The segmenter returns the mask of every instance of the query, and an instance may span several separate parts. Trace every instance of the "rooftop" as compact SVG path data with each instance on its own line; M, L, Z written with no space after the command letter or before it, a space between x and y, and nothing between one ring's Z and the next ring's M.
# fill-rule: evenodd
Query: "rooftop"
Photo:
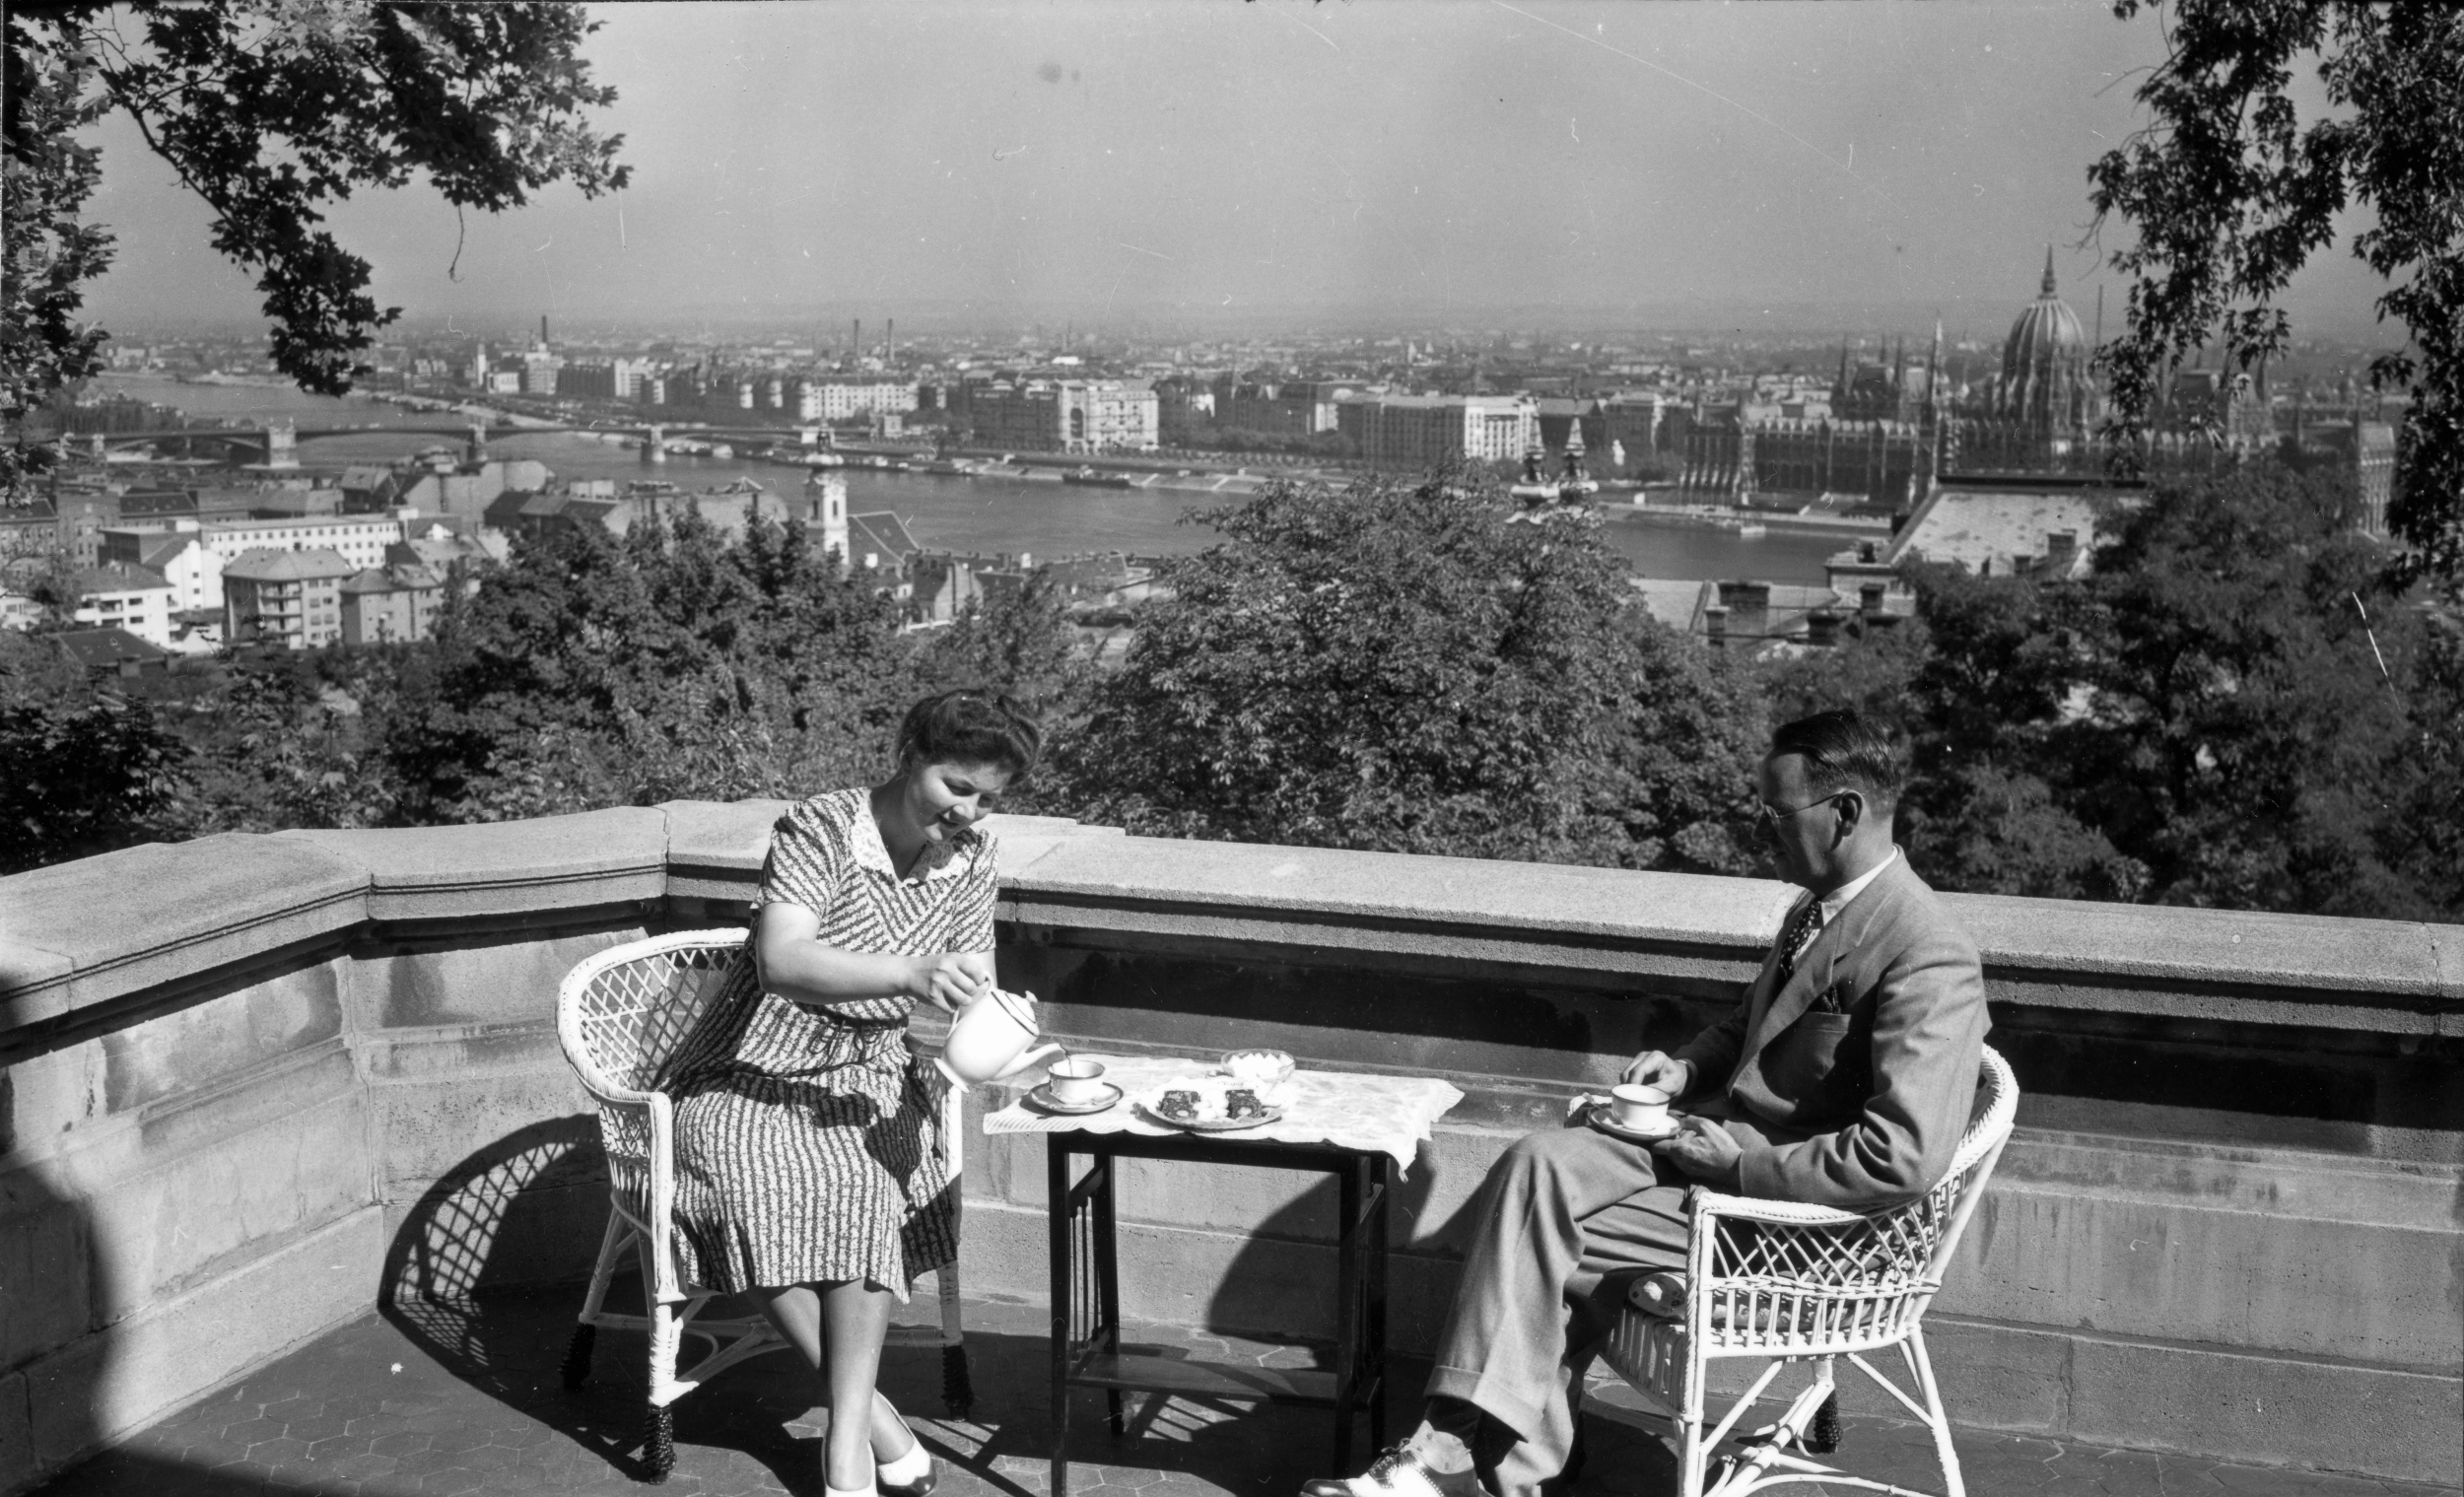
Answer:
M72 579L71 585L80 597L111 594L172 590L172 585L161 574L146 568L111 563L79 570Z
M306 548L290 550L259 549L246 552L230 562L223 571L226 581L292 581L346 578L359 570L337 553L327 548Z

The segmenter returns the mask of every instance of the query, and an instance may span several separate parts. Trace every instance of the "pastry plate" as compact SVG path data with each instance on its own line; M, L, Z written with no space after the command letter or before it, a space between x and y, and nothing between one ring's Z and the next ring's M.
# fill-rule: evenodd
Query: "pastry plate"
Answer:
M1188 1131L1211 1133L1247 1130L1273 1123L1284 1115L1284 1108L1272 1105L1260 1115L1239 1119L1211 1119L1180 1120L1171 1118L1142 1102L1137 1105L1137 1111L1151 1122Z
M1585 1109L1584 1120L1588 1125L1608 1135L1631 1142L1642 1143L1659 1142L1676 1136L1682 1130L1674 1114L1668 1126L1655 1130L1642 1130L1630 1128L1614 1121L1607 1103L1595 1101Z
M1120 1087L1108 1082L1102 1084L1105 1096L1092 1101L1073 1103L1064 1101L1055 1096L1048 1081L1028 1091L1024 1100L1038 1111L1061 1116L1084 1116L1108 1110L1120 1103L1125 1094Z

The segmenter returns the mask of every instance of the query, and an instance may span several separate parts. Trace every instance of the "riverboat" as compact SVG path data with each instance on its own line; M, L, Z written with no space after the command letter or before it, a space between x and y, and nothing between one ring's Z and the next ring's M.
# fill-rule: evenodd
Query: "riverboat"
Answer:
M1082 466L1062 471L1061 480L1064 484L1092 487L1128 489L1133 486L1130 478L1123 474L1100 471L1090 466Z

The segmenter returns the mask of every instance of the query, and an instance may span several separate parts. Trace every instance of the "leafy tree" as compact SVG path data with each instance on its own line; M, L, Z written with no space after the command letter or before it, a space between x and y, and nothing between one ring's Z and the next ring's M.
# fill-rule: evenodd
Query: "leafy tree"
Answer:
M45 639L0 630L0 875L175 835L180 825L179 776L188 750L159 719L150 703L97 688Z
M1730 828L1749 761L1707 686L1707 669L1627 607L1621 560L1579 523L1515 523L1493 483L1455 471L1418 484L1365 476L1339 492L1317 484L1275 483L1247 504L1198 516L1232 541L1166 565L1124 664L1095 686L1083 725L1062 745L1054 777L1081 813L1162 835L1594 863L1679 866L1732 854ZM1709 792L1680 775L1647 786L1645 745L1709 764Z
M0 219L6 248L0 288L0 415L11 437L0 448L0 498L6 498L27 475L49 468L56 454L48 445L30 444L20 436L25 418L56 390L90 376L99 366L103 331L79 323L83 285L108 267L110 235L77 220L99 177L98 152L76 140L76 132L101 115L101 104L85 96L93 69L80 55L47 55L17 45L19 22L13 11L6 25L5 98L0 100L0 185L8 209Z
M2352 251L2391 284L2375 306L2407 327L2409 344L2372 362L2373 380L2411 391L2389 525L2412 548L2405 567L2453 578L2464 572L2464 213L2457 212L2457 182L2464 182L2464 11L2450 5L2343 0L2177 0L2165 12L2168 54L2137 90L2151 124L2097 160L2088 172L2097 216L2126 220L2137 238L2112 260L2138 277L2129 294L2129 330L2102 352L2126 428L2143 421L2166 372L2220 328L2226 352L2244 366L2287 346L2290 320L2275 302L2296 271L2334 238L2337 214L2365 209L2371 222L2353 238ZM2292 95L2295 67L2314 63L2331 106L2328 115L2303 122ZM2115 0L2117 17L2135 17L2148 0Z
M2157 486L2143 503L2106 515L2093 577L2082 582L1971 578L1948 567L1917 571L1921 620L1854 642L1834 661L1782 668L1772 680L1777 714L1853 704L1898 715L1910 734L1916 767L1901 835L1917 864L1949 887L1983 892L2444 919L2464 917L2464 804L2454 779L2464 730L2464 646L2446 615L2412 604L2384 577L2377 548L2352 530L2354 493L2344 476L2255 461L2197 481Z
M214 211L213 247L258 274L276 367L312 392L345 393L375 333L399 314L368 297L372 268L321 228L324 206L365 187L398 188L422 172L456 210L504 211L560 178L591 195L625 186L629 171L614 160L622 137L600 136L583 121L586 110L613 102L614 91L594 85L577 47L593 27L568 3L399 4L366 0L214 0L205 4L59 0L8 7L5 158L10 202L5 331L0 331L0 398L13 426L48 392L93 371L101 332L76 323L81 285L108 267L110 236L77 220L98 176L96 152L75 142L74 131L109 108L126 109L156 151ZM38 462L19 436L16 465Z
M191 833L266 832L295 828L348 828L389 825L399 791L383 756L381 741L389 682L384 666L415 646L390 646L383 650L345 650L279 656L226 673L189 703L184 734L191 748L185 775Z
M2391 810L2420 790L2420 734L2452 736L2464 721L2403 683L2425 664L2424 615L2399 603L2380 582L2377 549L2352 530L2354 495L2338 478L2257 463L2204 483L2160 490L2146 507L2113 516L2092 591L2090 712L2065 739L2073 800L2082 815L2148 867L2156 897L2172 903L2380 916L2436 914L2406 869L2414 835Z
M816 558L801 528L758 520L733 542L689 509L673 517L643 516L621 541L596 528L565 528L517 545L512 563L487 575L473 597L450 601L440 617L434 682L405 694L392 756L406 783L407 814L417 819L485 820L686 796L802 795L875 771L914 683L911 651L900 642L894 605Z

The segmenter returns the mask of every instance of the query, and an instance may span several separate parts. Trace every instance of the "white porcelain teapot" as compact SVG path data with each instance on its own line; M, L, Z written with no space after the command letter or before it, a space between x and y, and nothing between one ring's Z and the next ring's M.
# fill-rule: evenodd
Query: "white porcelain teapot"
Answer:
M1021 1072L1063 1051L1057 1043L1028 1049L1039 1032L1033 993L1009 993L994 987L969 1003L956 1015L943 1046L941 1061L963 1083L978 1084Z

